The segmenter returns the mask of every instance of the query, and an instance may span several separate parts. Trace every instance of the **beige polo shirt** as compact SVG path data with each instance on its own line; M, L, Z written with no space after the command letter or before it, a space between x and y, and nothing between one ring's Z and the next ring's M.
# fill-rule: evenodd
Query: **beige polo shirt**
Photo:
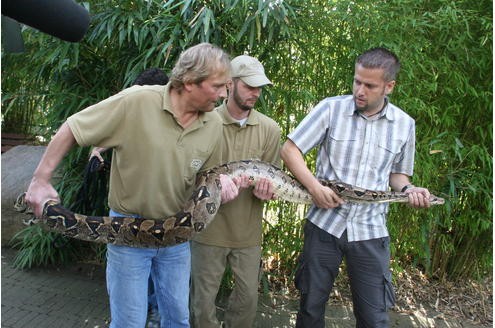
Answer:
M280 167L280 159L279 155L281 130L276 122L270 118L252 109L245 125L241 127L237 121L231 117L224 102L217 110L223 121L223 132L224 138L222 154L223 162L245 159L257 159L268 162ZM195 236L194 240L205 244L226 247L248 247L261 245L262 233L263 202L254 196L251 188L242 191L236 199L221 206L216 217L204 231Z
M171 216L180 210L193 191L197 172L218 165L221 159L222 129L222 122L217 112L201 113L198 119L185 129L178 124L171 108L169 93L170 83L165 86L133 86L69 117L67 121L79 145L84 146L90 145L114 149L112 158L109 193L109 206L116 211L126 214L134 214L149 218L161 218Z

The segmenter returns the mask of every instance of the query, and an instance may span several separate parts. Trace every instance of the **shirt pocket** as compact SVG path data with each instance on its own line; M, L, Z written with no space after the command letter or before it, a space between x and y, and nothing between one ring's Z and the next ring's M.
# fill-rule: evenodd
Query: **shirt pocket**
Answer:
M390 170L395 158L400 152L403 144L402 140L397 139L393 140L387 142L386 140L378 140L376 146L376 151L373 152L373 160L371 163L371 168L377 169L384 170L388 172Z
M338 172L345 170L349 168L350 163L357 163L359 159L358 157L359 153L358 141L357 137L350 135L343 135L338 133L338 131L329 132L327 139L329 159L331 163L332 168Z

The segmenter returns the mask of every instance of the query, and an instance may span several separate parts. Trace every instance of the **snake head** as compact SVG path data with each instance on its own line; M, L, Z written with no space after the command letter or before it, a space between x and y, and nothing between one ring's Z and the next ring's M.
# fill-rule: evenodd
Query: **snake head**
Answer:
M26 193L24 192L19 195L14 202L14 209L19 212L28 215L32 216L31 217L27 219L23 219L23 224L29 226L36 224L40 222L40 220L36 218L33 214L34 214L33 210L28 206L25 200L25 197Z
M26 193L24 192L19 195L14 202L14 209L19 212L27 214L33 214L33 213L32 209L28 206L25 200Z

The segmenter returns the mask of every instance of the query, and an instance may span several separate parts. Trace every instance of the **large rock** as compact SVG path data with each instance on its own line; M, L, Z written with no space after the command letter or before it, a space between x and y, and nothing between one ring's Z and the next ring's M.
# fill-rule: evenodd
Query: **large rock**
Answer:
M14 147L1 155L1 245L4 246L9 242L13 235L24 228L23 219L25 219L26 215L18 212L13 209L13 204L18 195L25 192L31 180L33 173L37 166L46 148L45 146L28 146L22 145Z

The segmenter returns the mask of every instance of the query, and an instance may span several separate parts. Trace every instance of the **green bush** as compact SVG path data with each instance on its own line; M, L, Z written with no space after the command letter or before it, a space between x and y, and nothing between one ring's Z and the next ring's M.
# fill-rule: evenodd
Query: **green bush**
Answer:
M33 267L53 265L64 265L69 263L77 258L76 248L71 241L57 233L49 231L44 231L40 225L32 225L22 230L15 235L10 242L9 246L20 249L14 259L13 266L20 269L28 269Z

